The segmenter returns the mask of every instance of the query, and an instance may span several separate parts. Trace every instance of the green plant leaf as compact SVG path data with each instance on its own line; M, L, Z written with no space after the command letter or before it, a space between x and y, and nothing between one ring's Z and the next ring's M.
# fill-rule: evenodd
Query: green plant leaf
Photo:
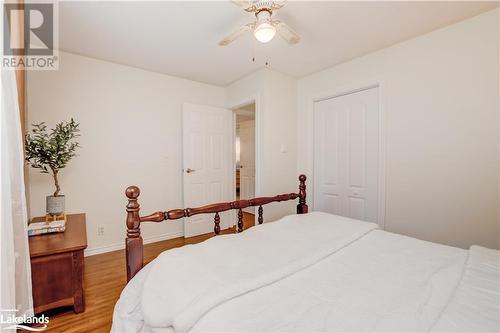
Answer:
M80 135L79 123L76 123L72 117L69 121L64 121L58 124L49 132L44 122L32 125L31 133L27 133L25 138L26 142L25 146L26 156L26 160L30 166L36 169L40 169L40 173L49 173L49 169L55 177L58 171L66 166L73 157L77 156L76 151L80 146L76 140Z

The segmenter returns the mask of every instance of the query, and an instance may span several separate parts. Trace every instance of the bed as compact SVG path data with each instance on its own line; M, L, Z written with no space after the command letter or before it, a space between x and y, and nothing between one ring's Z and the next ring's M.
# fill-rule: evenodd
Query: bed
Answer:
M305 177L301 175L298 193L211 205L193 209L183 209L156 213L143 217L139 216L138 187L127 189L127 276L129 281L114 309L112 332L317 332L321 331L350 332L402 332L500 332L500 251L474 246L467 250L424 241L380 230L375 224L319 212L307 212ZM217 236L198 244L166 251L142 268L142 241L139 228L141 222L156 222L204 213L214 213L214 233L220 233L217 223L218 212L232 209L241 210L247 206L258 206L260 224L243 232L238 218L239 233ZM262 205L272 202L299 199L296 215L287 216L275 222L262 224Z

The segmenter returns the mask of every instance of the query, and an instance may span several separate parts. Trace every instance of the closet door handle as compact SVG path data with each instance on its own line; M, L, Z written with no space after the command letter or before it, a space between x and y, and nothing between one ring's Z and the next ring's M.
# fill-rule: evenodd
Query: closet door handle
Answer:
M187 168L186 171L186 173L190 173L195 172L195 170L190 168Z

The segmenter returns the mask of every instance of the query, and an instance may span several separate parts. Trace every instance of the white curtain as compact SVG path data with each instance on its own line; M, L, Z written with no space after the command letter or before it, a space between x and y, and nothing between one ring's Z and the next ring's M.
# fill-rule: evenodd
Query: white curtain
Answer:
M1 107L0 130L0 243L0 308L5 316L9 316L4 310L17 310L16 316L33 316L33 310L30 261L27 233L27 212L23 171L24 167L23 135L21 127L15 74L14 70L1 70Z

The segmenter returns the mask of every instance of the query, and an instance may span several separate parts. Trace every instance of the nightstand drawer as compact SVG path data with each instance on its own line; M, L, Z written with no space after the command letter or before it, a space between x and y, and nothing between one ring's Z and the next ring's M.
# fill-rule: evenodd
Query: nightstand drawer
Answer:
M48 256L33 258L31 262L32 276L33 296L35 311L38 313L50 308L68 305L73 305L73 288L72 284L73 272L73 252L68 253L64 253Z
M83 251L86 246L86 230L84 214L68 215L66 231L63 233L34 236L29 238L31 259L33 303L35 313L39 313L52 309L64 306L73 306L76 313L84 312L84 292L83 288L84 258Z

